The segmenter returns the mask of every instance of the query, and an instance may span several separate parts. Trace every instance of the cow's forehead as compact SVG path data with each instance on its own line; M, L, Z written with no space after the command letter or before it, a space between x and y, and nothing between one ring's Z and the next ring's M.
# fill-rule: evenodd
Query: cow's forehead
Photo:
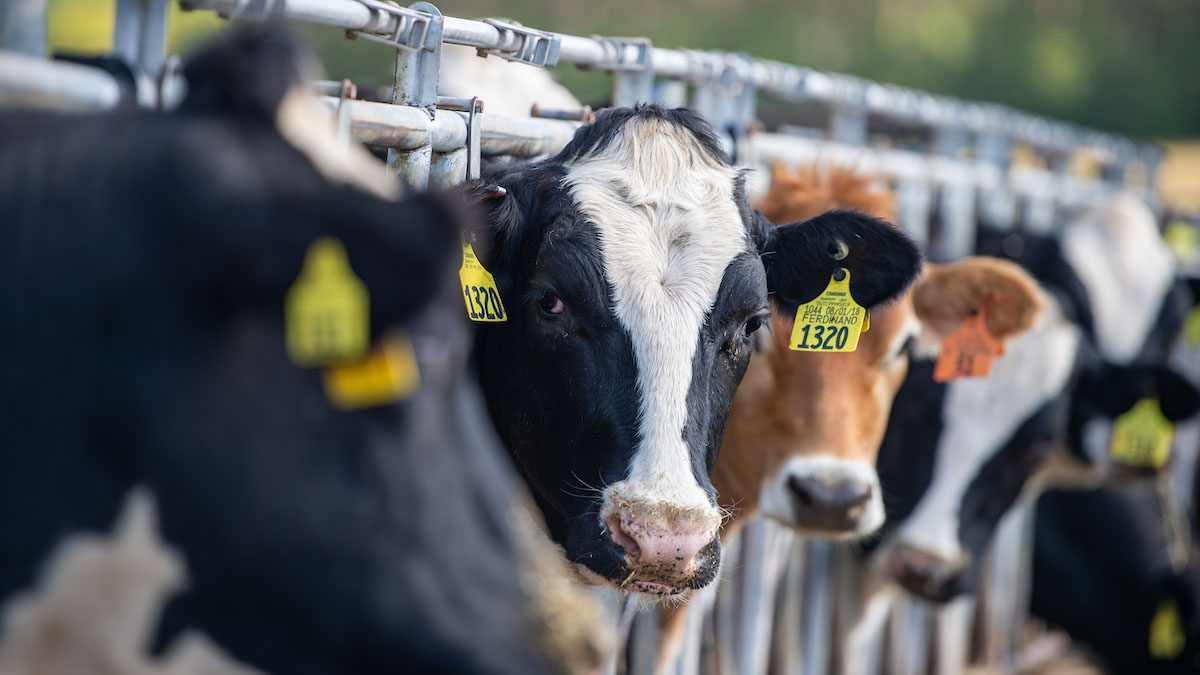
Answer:
M707 505L708 497L692 475L690 453L682 438L688 415L687 403L699 336L731 261L749 247L749 237L738 206L737 171L723 162L689 129L665 119L633 117L614 129L607 143L568 161L566 184L580 215L595 226L616 316L630 336L638 369L640 400L640 441L628 478L634 482L653 483L664 502Z

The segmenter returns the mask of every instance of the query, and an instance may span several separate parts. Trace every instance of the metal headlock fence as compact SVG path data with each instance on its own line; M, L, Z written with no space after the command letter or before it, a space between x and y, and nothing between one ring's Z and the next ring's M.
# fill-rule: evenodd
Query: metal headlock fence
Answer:
M415 188L445 187L477 175L482 156L536 157L557 151L569 140L580 121L487 115L483 100L437 96L442 44L467 45L486 55L541 68L570 63L613 75L613 105L654 102L695 107L711 121L736 161L752 168L775 162L846 164L890 179L898 193L900 223L937 259L955 259L971 252L979 213L1001 227L1020 220L1029 228L1054 229L1061 213L1122 189L1132 190L1155 206L1154 178L1163 154L1156 146L1016 111L997 104L964 101L736 53L656 48L647 38L582 37L548 32L497 19L469 20L444 16L428 1L405 7L378 0L179 0L183 9L213 11L227 18L284 19L323 25L396 48L395 79L390 104L357 99L352 86L317 82L313 88L347 134L367 145L388 149L389 167ZM1006 518L992 548L981 593L936 609L899 591L875 595L856 624L857 578L866 572L849 548L802 536L758 518L728 544L721 583L700 593L693 603L684 650L670 672L685 673L852 673L956 673L968 662L973 631L983 636L978 660L1002 670L1012 667L1028 587L1032 500L1024 499ZM0 107L16 105L83 111L109 109L130 98L145 107L170 107L180 96L178 59L166 53L167 0L117 0L113 55L130 68L128 81L87 65L45 59L45 0L11 0L0 9ZM827 128L800 133L757 130L756 106L760 96L824 107L828 114ZM622 672L649 673L655 668L655 615L625 613L630 638ZM928 141L922 149L896 149L876 132L879 122L924 134ZM1020 144L1044 159L1045 169L1012 166L1013 149ZM1100 165L1099 178L1072 175L1073 161L1083 153ZM942 224L935 233L928 226L936 208ZM622 602L611 592L609 600L617 617Z

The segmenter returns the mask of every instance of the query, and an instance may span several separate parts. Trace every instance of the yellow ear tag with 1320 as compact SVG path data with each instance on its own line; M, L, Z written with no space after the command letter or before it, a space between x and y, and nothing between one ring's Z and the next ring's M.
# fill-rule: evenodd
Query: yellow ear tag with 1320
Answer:
M478 259L465 234L462 240L463 252L463 261L459 274L469 319L478 322L505 322L506 317L500 295L493 276Z
M402 334L384 339L363 360L348 364L335 365L324 370L322 379L326 395L332 406L340 410L353 410L390 404L406 399L416 391L420 381L416 357L410 340Z
M333 237L322 237L312 242L307 251L300 274L287 293L285 300L286 350L292 361L302 367L322 366L361 359L369 347L369 298L366 286L354 274L349 264L344 245Z
M1153 468L1159 468L1166 464L1169 457L1174 425L1163 416L1158 401L1152 398L1147 398L1139 401L1128 411L1115 419L1113 424L1110 451L1110 455L1113 461L1127 466Z
M825 290L815 299L798 307L792 332L790 337L789 348L794 351L855 352L866 319L867 311L855 302L849 290L850 274L847 269L841 268L834 272Z

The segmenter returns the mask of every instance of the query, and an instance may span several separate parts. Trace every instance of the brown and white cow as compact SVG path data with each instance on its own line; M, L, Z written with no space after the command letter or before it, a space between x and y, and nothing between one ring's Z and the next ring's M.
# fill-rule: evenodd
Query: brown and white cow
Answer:
M862 334L856 350L848 353L799 352L788 349L794 319L775 311L737 391L712 479L721 506L732 515L721 534L725 539L758 512L803 533L839 539L867 536L884 524L884 508L875 462L894 398L907 372L910 352L936 353L944 337L956 329L968 315L984 309L988 330L1001 341L1030 329L1042 305L1042 295L1035 281L1015 264L993 258L973 257L948 265L929 264L909 292L870 310L870 329ZM795 173L777 165L772 172L772 184L759 209L772 223L809 218L833 209L853 209L888 221L894 219L894 198L871 178L846 169L808 168ZM684 610L665 610L659 670L672 660L680 645Z
M871 309L870 326L853 353L792 352L787 344L794 320L776 313L737 392L713 478L722 505L734 512L728 531L758 512L805 533L837 538L861 537L877 530L885 517L875 462L893 400L906 373L910 351L936 352L943 338L957 328L968 315L983 309L988 330L1002 341L1030 328L1043 302L1037 283L1015 264L988 257L971 257L950 265L929 264L911 290L893 302ZM888 220L894 216L892 194L873 186L873 179L837 167L824 174L813 168L794 173L776 166L771 187L760 209L772 221L809 217L832 208L854 208Z

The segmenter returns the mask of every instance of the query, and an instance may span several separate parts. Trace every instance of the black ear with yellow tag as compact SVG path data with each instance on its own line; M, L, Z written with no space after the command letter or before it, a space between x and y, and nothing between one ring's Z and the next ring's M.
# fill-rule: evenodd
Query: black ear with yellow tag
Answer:
M814 300L823 293L838 270L845 270L849 277L848 290L858 305L867 309L897 298L905 292L919 273L922 265L922 257L914 242L898 228L884 221L853 211L830 211L807 221L781 226L772 226L756 213L756 223L752 231L766 270L768 289L779 313L792 317L799 306Z

